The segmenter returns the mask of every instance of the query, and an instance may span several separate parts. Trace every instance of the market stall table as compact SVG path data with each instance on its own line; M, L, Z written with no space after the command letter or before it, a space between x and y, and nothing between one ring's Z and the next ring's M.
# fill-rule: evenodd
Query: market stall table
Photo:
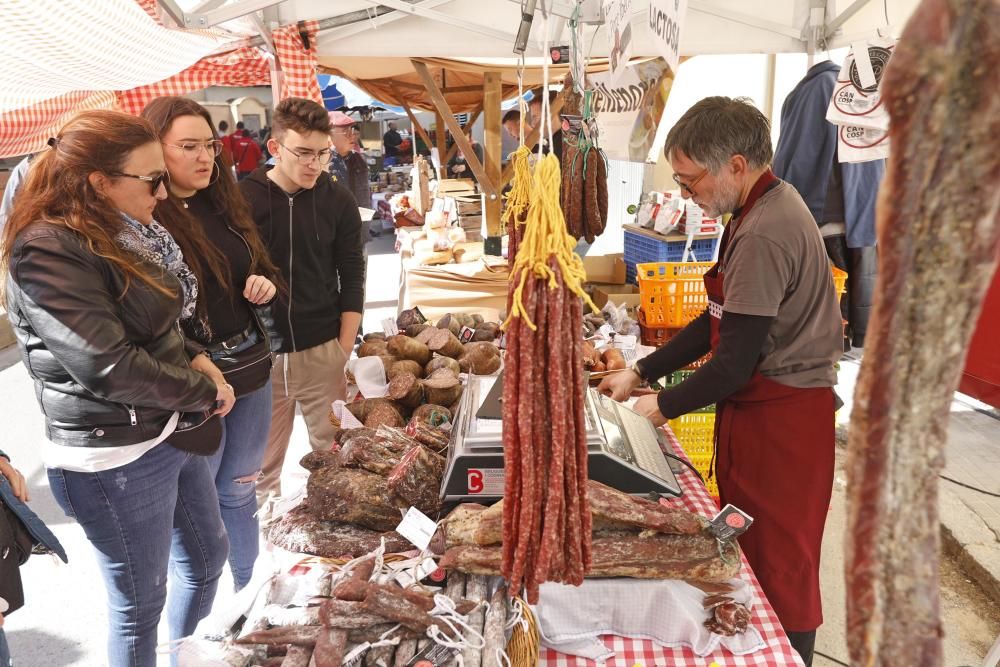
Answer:
M803 662L790 644L778 619L765 596L745 557L741 555L742 561L740 577L750 585L755 596L752 612L751 625L757 629L766 643L766 648L751 654L738 656L722 649L701 658L688 648L673 648L661 646L649 640L606 635L601 638L604 643L615 655L606 662L607 667L650 667L654 665L705 667L715 662L724 667L779 667L785 665L803 667ZM685 509L710 518L720 511L717 502L710 496L704 484L688 471L677 478L685 492L679 499L661 502L669 506ZM548 667L561 667L595 665L593 661L541 647L539 664ZM679 442L669 428L664 426L664 431L676 455L687 458Z
M418 306L425 317L434 322L447 313L481 314L487 321L496 321L500 313L506 310L509 271L505 259L489 257L465 263L453 263L422 267L415 258L403 255L401 261L399 311Z

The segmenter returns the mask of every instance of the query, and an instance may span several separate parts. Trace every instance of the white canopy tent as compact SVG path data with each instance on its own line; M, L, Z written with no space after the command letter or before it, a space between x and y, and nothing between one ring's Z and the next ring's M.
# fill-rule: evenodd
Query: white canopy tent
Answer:
M341 0L333 4L327 0L232 0L228 1L160 0L160 4L183 13L183 25L202 28L263 10L263 20L257 25L286 24L313 18L322 21L318 48L321 56L437 57L474 59L510 57L521 14L520 0ZM901 28L916 5L916 0L689 0L681 37L681 55L737 53L808 53L845 46L858 39L871 36L878 27ZM635 56L657 56L646 26L649 0L634 0L632 25ZM565 26L571 1L556 0L550 26L552 42L569 42ZM541 11L536 9L527 56L541 56L542 28ZM585 31L587 40L595 39L592 55L605 57L609 54L603 28L588 27Z

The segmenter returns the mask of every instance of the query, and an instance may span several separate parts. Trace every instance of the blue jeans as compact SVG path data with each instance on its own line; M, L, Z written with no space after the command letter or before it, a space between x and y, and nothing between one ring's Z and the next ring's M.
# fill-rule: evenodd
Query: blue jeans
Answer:
M259 550L259 530L257 517L256 482L261 470L271 421L272 393L271 383L270 379L262 388L239 398L230 412L223 420L223 436L220 448L208 461L215 481L222 517L230 542L229 562L236 589L240 590L249 582Z
M1 627L0 629L0 667L10 667L11 663L11 658L8 645L4 631Z
M49 468L48 475L53 495L66 514L79 522L95 550L108 593L109 618L108 663L113 667L147 667L156 665L157 625L166 602L171 641L192 634L199 620L209 614L228 552L228 542L219 509L219 504L207 458L177 450L164 442L130 464L99 473L84 473ZM170 596L167 600L167 578L170 582Z

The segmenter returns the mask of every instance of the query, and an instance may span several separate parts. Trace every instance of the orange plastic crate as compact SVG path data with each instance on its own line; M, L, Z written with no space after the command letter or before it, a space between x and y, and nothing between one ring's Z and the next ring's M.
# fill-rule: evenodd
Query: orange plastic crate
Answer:
M715 264L712 262L666 262L638 264L636 268L640 295L640 308L645 314L647 324L652 326L683 327L701 314L707 306L707 295L702 276Z

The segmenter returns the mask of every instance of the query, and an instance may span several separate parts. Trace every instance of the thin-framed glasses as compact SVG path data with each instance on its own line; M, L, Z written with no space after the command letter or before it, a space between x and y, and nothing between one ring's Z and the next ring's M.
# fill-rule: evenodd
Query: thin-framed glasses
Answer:
M181 150L183 155L190 160L196 160L203 150L211 156L216 157L221 154L223 147L223 142L219 139L206 142L185 142L181 144L175 144L163 143L163 145Z
M137 175L120 172L110 173L109 175L113 177L126 177L136 179L150 184L151 190L151 195L155 196L161 186L168 182L169 178L167 171L154 176Z
M692 197L695 195L693 188L707 175L709 170L706 167L702 172L689 183L685 183L681 181L677 174L673 174L673 179L675 183Z
M329 163L333 154L330 149L322 150L317 153L309 151L302 153L289 148L280 142L278 142L280 146L296 157L299 163L304 166L308 166L318 159L319 165L325 165Z

